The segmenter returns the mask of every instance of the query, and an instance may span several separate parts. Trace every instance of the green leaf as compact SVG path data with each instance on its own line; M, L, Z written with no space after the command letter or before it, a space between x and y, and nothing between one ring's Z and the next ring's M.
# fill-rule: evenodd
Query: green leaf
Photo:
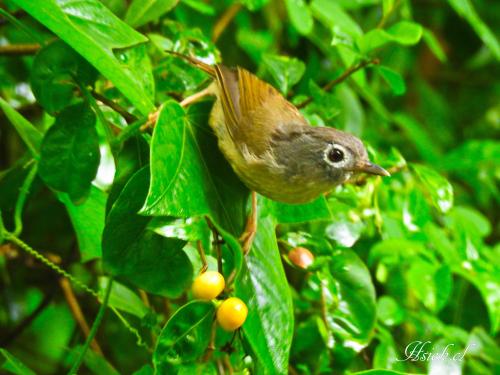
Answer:
M249 10L254 11L258 10L268 3L270 1L268 0L241 0L241 1Z
M418 151L422 159L430 163L434 163L440 159L440 151L431 137L426 131L423 125L416 121L416 120L405 113L397 113L393 116L394 122L402 129L403 129L410 141L414 143L415 147Z
M359 46L361 51L366 54L387 44L388 43L392 42L407 46L414 45L419 42L423 34L423 30L422 26L416 23L408 21L400 21L386 30L380 29L374 29L370 31L359 40Z
M179 308L175 314L171 317L162 330L158 338L155 350L153 354L153 362L156 372L162 374L174 373L174 369L179 365L191 362L202 355L209 344L212 323L215 312L215 307L211 302L193 301Z
M305 72L305 64L297 58L291 58L286 56L270 55L264 55L263 60L264 65L271 74L277 84L280 91L285 95L287 94L289 89L298 82Z
M58 193L58 198L66 207L69 216L76 234L82 263L102 256L101 239L104 226L105 208L107 198L107 194L95 187L91 185L90 193L86 200L82 204L76 205L70 200L66 194Z
M193 271L187 255L182 251L185 241L173 238L165 238L155 233L148 228L151 218L137 214L147 194L149 177L148 166L136 172L125 186L112 208L108 216L103 233L102 245L104 266L111 274L120 277L149 292L170 297L178 297L188 286L191 281Z
M257 359L257 365L262 371L277 374L288 374L288 359L293 333L294 320L291 295L282 264L274 231L275 223L270 217L260 213L258 220L258 230L254 240L252 248L245 258L244 266L235 285L236 295L247 304L249 312L247 319L242 328L244 335Z
M102 356L98 354L92 350L87 350L84 357L83 362L88 369L94 374L105 375L119 375L120 373ZM83 348L83 345L76 345L72 350L69 356L71 362L76 360L76 355L77 357Z
M432 52L438 59L439 61L443 63L447 61L447 57L446 54L441 46L439 41L434 35L431 30L424 28L423 31L423 39L429 48Z
M0 348L0 354L4 357L5 361L0 368L14 374L19 375L35 375L36 373L34 372L21 362L21 361L6 350Z
M196 126L189 122L184 111L177 102L167 101L162 107L153 135L151 146L151 185L141 213L148 215L163 216L188 217L200 215L209 215L226 230L237 236L241 233L247 198L247 191L219 152L215 140L204 128L201 124Z
M182 3L188 6L198 12L205 15L211 16L215 15L216 11L214 7L208 4L202 0L182 0Z
M341 6L336 2L328 0L313 0L310 6L313 12L314 17L316 18L335 33L347 34L350 38L356 38L362 36L363 32L361 28Z
M394 94L395 95L403 95L406 91L406 87L405 82L402 76L397 72L385 66L377 66L373 68L386 82L389 86Z
M377 318L383 323L387 326L392 326L400 324L405 318L404 311L395 299L389 296L383 296L377 300Z
M39 174L46 184L55 190L68 193L73 202L79 202L88 195L92 181L96 175L100 158L98 134L95 127L96 121L96 115L86 103L82 102L77 104L67 107L58 115L54 124L46 133L41 146L39 169Z
M20 375L35 375L35 373L31 370L23 363L18 359L11 354L5 349L0 349L0 354L4 357L5 361L1 368L13 374Z
M48 0L41 2L34 2L30 0L12 0L15 3L57 35L78 52L117 87L144 116L153 111L154 107L152 99L141 80L136 74L137 65L131 67L126 57L114 55L116 51L123 50L147 42L147 38L135 31L109 11L102 3L97 0ZM146 63L147 57L143 58Z
M156 20L173 8L178 2L178 0L133 0L129 7L125 16L125 22L126 22L133 27L137 28L151 21Z
M457 13L459 15L465 18L484 43L491 51L497 60L500 60L500 45L494 34L490 29L481 19L474 8L473 3L469 0L448 0L449 3Z
M265 203L269 208L278 223L297 223L315 220L323 220L332 218L330 211L325 198L320 196L318 199L306 204L288 204L274 201L264 198Z
M43 134L36 128L27 120L7 103L4 99L0 97L0 107L3 111L8 119L12 124L21 138L27 146L33 156L37 158L39 153L40 147L42 142Z
M39 103L43 106L45 110L51 114L56 113L68 105L74 96L74 91L78 87L78 83L84 85L91 85L97 77L97 71L85 60L77 53L65 43L60 40L58 40L42 48L37 54L33 62L33 68L31 72L31 85L33 92Z
M361 371L353 373L350 374L352 375L409 375L408 373L404 372L395 371L391 370L381 370L377 369L375 370L371 370Z
M440 267L424 260L420 258L416 258L411 264L407 274L409 287L415 295L429 310L437 312L446 304L450 295L452 286L452 282L450 269L446 266Z
M307 35L312 31L314 22L311 11L307 3L303 0L285 0L285 3L291 23L300 34Z
M420 179L426 191L430 196L432 202L437 209L443 213L448 212L453 205L453 188L449 181L442 176L437 172L431 168L423 165L412 164L412 168Z
M114 280L109 298L109 305L117 309L133 315L141 319L145 317L150 311L145 305L139 296L126 286ZM109 281L109 278L105 277L99 277L99 290L102 296L105 291Z
M357 352L368 344L373 333L376 319L375 289L368 270L365 265L353 251L345 249L333 251L329 267L329 272L322 272L320 277L329 292L325 294L327 310L326 317L330 329L342 346L353 349Z

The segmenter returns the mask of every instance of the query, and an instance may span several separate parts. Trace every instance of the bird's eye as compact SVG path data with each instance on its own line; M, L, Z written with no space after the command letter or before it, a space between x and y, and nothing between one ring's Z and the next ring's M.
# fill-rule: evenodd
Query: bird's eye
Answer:
M344 152L338 148L334 147L328 152L327 156L328 158L331 162L336 163L340 162L344 160Z

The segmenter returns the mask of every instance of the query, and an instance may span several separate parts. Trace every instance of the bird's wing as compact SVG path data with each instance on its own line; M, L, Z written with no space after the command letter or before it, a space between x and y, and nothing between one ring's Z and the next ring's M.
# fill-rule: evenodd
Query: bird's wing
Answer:
M219 93L228 132L235 144L258 157L269 151L269 143L272 137L277 131L282 132L291 127L307 125L307 122L295 106L286 100L275 88L244 69L231 70L219 64L216 68L216 77L220 93Z

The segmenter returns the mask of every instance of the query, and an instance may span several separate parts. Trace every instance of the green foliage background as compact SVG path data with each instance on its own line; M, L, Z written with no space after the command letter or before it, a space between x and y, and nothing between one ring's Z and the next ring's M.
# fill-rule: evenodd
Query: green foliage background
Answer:
M500 372L500 349L497 344L500 321L500 248L498 240L500 157L500 68L500 2L481 0L416 1L402 0L244 0L240 2L189 0L11 0L0 3L0 280L0 363L3 371L19 374L92 373L181 374L203 373L312 374L370 373L491 374ZM163 51L174 50L209 62L243 66L271 83L297 105L311 96L312 102L301 110L313 126L332 126L356 134L367 143L372 159L394 173L391 178L360 178L307 205L289 206L258 197L259 227L251 252L244 258L238 241L248 210L248 192L220 154L207 122L210 101L183 108L177 102L207 85L208 76ZM214 303L193 300L189 287L201 266L196 244L207 250L209 269L217 269L217 248L226 280L234 277L232 288L223 295L236 295L247 303L250 316L235 336L213 327ZM426 351L466 354L462 360L406 360L405 348L416 341L427 342ZM315 263L305 272L287 259L287 251L300 245L315 253ZM78 305L104 355L85 338L73 315ZM161 109L154 130L143 126L155 109ZM206 351L214 331L216 335L214 352Z

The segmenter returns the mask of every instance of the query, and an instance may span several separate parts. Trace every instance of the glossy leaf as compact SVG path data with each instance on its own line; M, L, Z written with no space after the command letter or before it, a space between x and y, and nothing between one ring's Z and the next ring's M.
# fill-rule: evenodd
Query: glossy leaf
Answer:
M296 29L302 34L309 34L312 30L314 21L310 10L307 3L303 0L286 0L285 3L288 13L291 22Z
M29 0L14 0L15 3L57 35L79 53L114 84L143 114L147 114L154 109L152 99L140 78L136 77L137 72L129 67L127 59L122 57L120 59L115 56L115 51L130 48L147 41L145 37L135 31L115 16L98 0L49 0L42 2L33 2Z
M177 297L186 289L191 281L193 269L187 255L182 251L185 241L173 238L165 238L147 228L152 218L137 214L147 194L149 177L148 167L144 167L135 174L125 186L108 215L103 234L102 246L104 266L112 275L120 277L149 292L171 297Z
M412 165L413 168L423 184L433 203L437 209L444 213L450 210L453 205L453 189L451 184L441 175L429 167L421 165Z
M55 190L68 193L73 202L80 202L89 194L91 182L95 178L99 164L100 157L98 136L96 129L96 115L87 104L82 102L65 108L57 117L55 123L46 133L41 146L39 170L39 174L46 184Z
M161 374L172 373L177 366L190 362L201 356L207 348L210 338L211 328L215 313L215 307L211 302L193 301L182 307L171 317L162 330L159 336L153 356L153 361L156 371Z
M58 40L42 48L35 57L31 74L31 85L34 95L47 112L52 114L56 113L68 105L72 102L73 94L79 84L84 85L91 85L97 77L97 71L85 60L77 53L62 41Z
M159 18L164 14L173 8L178 2L178 0L134 0L128 8L125 17L126 22L133 27L139 27L151 21L160 19Z
M304 204L287 204L270 200L265 198L263 200L270 210L278 223L298 223L316 220L322 220L331 219L332 216L328 206L324 197L319 197L319 198L310 203Z
M365 265L353 251L347 249L334 251L330 263L329 270L331 275L324 273L322 277L323 284L328 292L324 291L326 302L328 308L326 318L333 335L340 340L340 344L357 352L368 344L373 333L376 316L375 291L370 275Z
M288 371L288 360L293 332L293 315L291 295L286 279L281 261L274 231L275 222L265 213L261 213L258 220L259 229L257 233L251 250L245 258L244 266L235 285L236 295L246 303L249 310L249 314L243 327L244 335L257 359L257 368L261 371L285 375Z
M163 106L153 134L151 149L151 185L144 206L141 210L141 214L183 217L202 215L209 215L226 230L237 236L241 233L247 197L247 192L220 154L214 141L201 126L194 126L188 119L182 108L175 101L167 101Z
M62 193L58 194L59 200L64 203L76 234L81 261L85 262L102 256L101 242L101 238L104 226L105 208L107 197L106 193L91 185L90 193L86 200L82 204L76 205L71 201L67 195Z
M16 130L19 135L26 145L34 157L38 157L43 136L43 134L18 112L7 103L4 99L0 97L0 107Z
M297 83L305 72L305 64L301 61L297 59L284 56L272 55L264 55L263 61L266 68L271 74L277 84L280 91L286 95L291 87Z
M397 72L385 66L379 66L375 67L375 71L384 79L391 89L394 95L403 95L406 91L406 87L405 82L402 76Z

